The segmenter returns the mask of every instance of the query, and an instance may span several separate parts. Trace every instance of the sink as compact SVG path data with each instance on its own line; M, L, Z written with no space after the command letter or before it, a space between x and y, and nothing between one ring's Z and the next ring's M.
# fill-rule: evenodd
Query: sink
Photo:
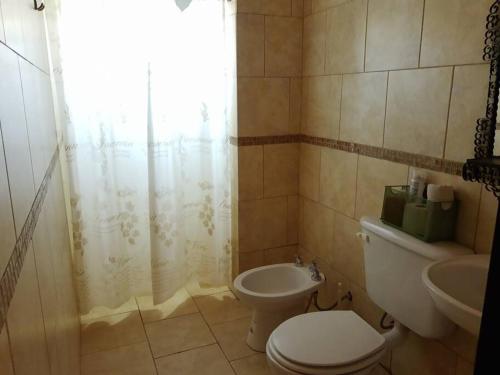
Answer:
M478 337L480 327L490 259L490 255L467 255L432 263L425 268L422 273L422 279L430 294L438 310L456 324Z

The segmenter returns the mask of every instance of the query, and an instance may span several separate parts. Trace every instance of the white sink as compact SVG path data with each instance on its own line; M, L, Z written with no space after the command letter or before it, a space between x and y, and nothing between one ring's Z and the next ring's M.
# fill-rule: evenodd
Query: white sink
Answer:
M479 333L490 259L490 255L466 255L447 260L435 262L426 267L422 273L422 279L438 309L446 316L455 323L466 330L477 336Z

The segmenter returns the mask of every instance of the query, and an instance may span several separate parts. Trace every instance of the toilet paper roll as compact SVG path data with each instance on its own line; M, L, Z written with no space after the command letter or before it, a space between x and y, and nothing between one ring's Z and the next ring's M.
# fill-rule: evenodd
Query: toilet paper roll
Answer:
M454 201L454 192L452 186L445 185L429 184L427 187L427 200L434 202L450 202Z

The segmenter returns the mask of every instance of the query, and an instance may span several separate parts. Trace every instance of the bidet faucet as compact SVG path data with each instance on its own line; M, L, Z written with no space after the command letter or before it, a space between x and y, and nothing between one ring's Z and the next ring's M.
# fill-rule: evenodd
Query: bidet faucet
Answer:
M296 255L295 258L295 266L298 267L303 267L304 265L304 263L300 255Z
M311 266L310 264L309 269L311 272L312 273L311 278L314 281L321 281L322 279L321 274L317 265L315 261L312 261Z

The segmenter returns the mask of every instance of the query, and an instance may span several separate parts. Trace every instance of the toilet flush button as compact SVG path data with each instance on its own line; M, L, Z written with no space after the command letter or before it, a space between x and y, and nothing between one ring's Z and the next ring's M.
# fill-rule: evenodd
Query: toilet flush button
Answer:
M357 237L362 240L366 242L369 242L369 236L365 233L361 232L357 232L356 234L356 238Z

